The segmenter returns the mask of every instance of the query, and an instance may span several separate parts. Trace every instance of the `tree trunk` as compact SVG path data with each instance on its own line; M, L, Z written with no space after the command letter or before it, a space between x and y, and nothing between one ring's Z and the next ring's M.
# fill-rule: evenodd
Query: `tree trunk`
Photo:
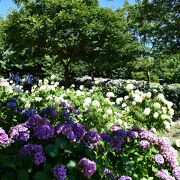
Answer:
M70 87L71 83L70 78L69 65L70 64L65 65L64 63L64 76L65 84L65 88L66 88Z
M148 70L147 73L147 82L149 88L150 86L150 70Z

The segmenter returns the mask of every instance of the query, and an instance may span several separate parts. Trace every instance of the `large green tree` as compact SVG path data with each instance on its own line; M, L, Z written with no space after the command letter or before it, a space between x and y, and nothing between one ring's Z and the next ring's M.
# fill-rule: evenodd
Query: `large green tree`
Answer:
M19 11L13 11L7 18L5 26L4 37L5 47L10 53L6 59L7 65L16 65L19 67L42 67L45 63L45 57L49 56L54 66L58 64L63 65L65 81L69 84L69 69L71 64L81 61L85 61L93 66L100 67L106 66L107 67L111 67L115 63L123 64L124 59L128 59L127 56L130 52L134 51L134 47L137 44L132 42L133 40L131 35L127 29L127 24L124 19L110 9L104 9L99 7L97 1L81 0L76 1L68 0L36 0L32 1L20 1L20 7Z

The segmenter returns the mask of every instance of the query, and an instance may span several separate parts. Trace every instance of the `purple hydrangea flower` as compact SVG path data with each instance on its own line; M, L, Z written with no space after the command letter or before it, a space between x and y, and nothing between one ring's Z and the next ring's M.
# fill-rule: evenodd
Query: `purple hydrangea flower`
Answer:
M150 143L149 142L145 140L141 140L139 143L139 146L145 149L148 149L150 147Z
M139 133L140 138L143 139L147 140L152 143L158 144L158 138L153 132L149 131L143 131Z
M34 134L37 138L38 139L48 139L52 137L53 137L54 133L54 129L52 125L48 124L43 124L41 125L37 125L34 129Z
M31 127L33 127L37 125L44 124L50 124L50 122L47 118L43 118L37 114L35 114L30 117L29 118L26 122L25 121L26 126Z
M85 176L89 178L90 177L95 173L96 169L96 163L95 162L90 160L86 158L82 158L79 163L79 167L81 170L85 175Z
M80 113L81 112L77 109L76 108L73 112L74 114L79 115Z
M9 132L12 143L13 142L16 140L19 141L28 141L28 140L30 137L30 132L28 128L23 124L18 124L20 125L17 125L13 127L11 127Z
M37 165L44 163L46 161L46 157L44 156L43 152L36 152L34 155L34 163Z
M113 136L110 140L110 144L113 149L117 152L119 152L121 149L121 147L125 140L124 137L117 136Z
M22 147L21 148L19 151L19 154L24 156L27 155L34 153L42 152L43 150L43 148L41 144L28 144L26 145L25 145Z
M56 133L58 134L62 134L68 139L71 141L76 141L76 138L74 132L72 128L72 124L62 124L64 125L60 125L56 126Z
M174 177L178 180L180 180L180 167L176 167L174 168L172 173Z
M9 140L8 136L4 130L4 128L3 130L0 126L0 144L5 144L3 145L8 144L9 144Z
M155 162L157 162L160 166L160 164L164 164L164 159L162 155L160 154L156 154L154 157Z
M128 130L128 137L132 139L140 137L139 136L139 135L137 131L130 130L129 132Z
M97 143L101 138L99 134L97 132L91 131L87 131L89 132L86 132L83 138L84 141L88 143L93 144Z
M108 178L113 179L111 180L116 180L117 178L117 177L113 175L112 171L106 168L105 167L104 172L105 176Z
M64 165L58 165L54 167L53 170L53 174L56 179L57 177L57 180L65 180L66 176L67 176L66 169Z
M128 176L122 176L117 180L132 180L132 178Z
M159 138L158 142L158 146L165 160L166 161L167 161L172 168L176 168L174 167L178 166L178 160L177 162L178 155L177 151L173 148L169 142L164 138Z
M115 134L122 137L126 137L128 133L129 132L123 129L120 129L116 131Z
M169 174L167 170L161 169L163 170L158 171L156 174L156 176L163 180L169 180Z
M112 125L110 128L110 131L114 132L112 131L117 131L121 129L121 127L116 125Z
M77 139L82 138L86 131L85 130L85 126L80 123L76 123L72 125L72 128Z

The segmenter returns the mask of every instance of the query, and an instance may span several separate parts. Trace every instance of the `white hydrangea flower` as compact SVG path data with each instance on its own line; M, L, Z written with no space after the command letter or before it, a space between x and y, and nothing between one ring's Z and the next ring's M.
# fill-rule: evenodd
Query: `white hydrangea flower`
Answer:
M93 100L92 102L92 106L96 107L100 107L100 102L97 100Z
M157 113L156 111L153 115L154 118L157 119L159 115L158 111Z
M48 85L49 82L48 79L44 79L44 84L47 85Z
M128 104L124 103L121 105L123 109L124 108L128 106L126 105Z
M108 116L113 114L112 108L111 110L110 108L106 110L106 113Z
M119 105L123 100L123 98L121 97L116 99L116 104Z
M115 96L113 92L107 92L106 97L110 98Z
M179 149L180 147L180 139L176 139L175 144Z
M79 89L82 90L84 89L84 85L80 85Z
M29 109L31 107L31 103L28 101L27 101L24 107L27 109Z
M129 84L126 86L126 90L129 91L133 90L134 89L134 85L133 84Z
M165 99L164 95L161 93L159 93L157 97L159 100L164 101Z
M142 98L139 94L135 94L134 101L138 103L141 103L143 99Z
M150 114L151 110L150 108L145 108L143 114L144 112L144 115L148 116Z
M103 119L107 119L108 117L107 113L106 115L105 113L103 116Z
M136 102L134 101L133 100L132 105L136 105Z
M51 80L53 80L57 77L55 75L51 75Z
M162 114L161 117L161 119L165 120L166 119L171 119L170 116L169 116L166 114Z
M98 132L96 128L91 128L90 131L97 132Z
M161 106L160 103L157 102L153 104L153 107L156 109L160 109Z
M147 92L149 93L146 93L146 96L147 98L151 98L152 95L151 92Z
M42 79L38 80L38 84L42 84L42 80L40 80Z
M162 111L165 115L167 112L167 111L166 107L162 107Z
M173 105L174 104L170 101L165 101L165 103L166 103L168 107L172 107Z
M117 119L116 122L117 125L122 125L123 123L124 122L120 119Z
M90 97L86 97L84 100L84 102L88 103L89 105L92 101Z
M73 88L76 86L73 84L70 86Z
M162 122L164 123L166 131L167 130L171 129L170 128L170 123L167 121Z
M156 133L157 129L156 131L156 128L152 128L151 131L154 133Z
M35 101L39 102L42 101L42 97L35 97Z
M124 99L125 100L129 99L129 96L125 96Z

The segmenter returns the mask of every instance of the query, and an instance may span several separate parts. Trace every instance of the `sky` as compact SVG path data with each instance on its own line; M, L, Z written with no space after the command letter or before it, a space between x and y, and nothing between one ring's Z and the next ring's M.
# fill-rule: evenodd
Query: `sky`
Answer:
M16 8L16 5L11 1L13 0L1 0L0 3L0 16L1 16L5 17L12 8ZM100 4L101 7L111 7L113 9L117 9L118 7L122 7L123 5L124 0L100 0L99 4ZM129 0L130 3L134 3L136 1L134 0Z

